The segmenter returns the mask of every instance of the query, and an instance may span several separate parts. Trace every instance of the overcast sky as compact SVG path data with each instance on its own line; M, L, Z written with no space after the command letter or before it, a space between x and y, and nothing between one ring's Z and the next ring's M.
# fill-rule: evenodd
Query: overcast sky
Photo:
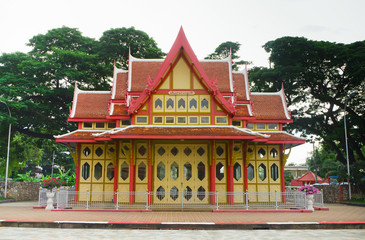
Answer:
M233 41L242 44L241 50L238 54L243 60L252 61L254 66L268 66L268 54L261 48L266 42L284 36L302 36L312 40L320 40L333 42L348 43L365 40L365 0L359 0L206 0L182 0L178 1L170 0L104 0L100 1L88 0L0 0L0 53L7 53L19 51L27 52L31 50L25 46L29 39L38 34L45 34L48 30L65 26L77 28L86 36L98 39L103 32L112 28L129 27L133 26L154 38L158 45L164 52L168 52L171 47L181 25L189 41L198 58L201 59L212 53L219 44L226 41ZM311 145L306 145L293 152L288 162L304 162Z

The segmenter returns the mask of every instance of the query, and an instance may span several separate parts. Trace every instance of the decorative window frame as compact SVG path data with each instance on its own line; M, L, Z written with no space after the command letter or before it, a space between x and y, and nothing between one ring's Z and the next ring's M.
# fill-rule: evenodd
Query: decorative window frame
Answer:
M187 112L188 106L188 100L187 96L177 96L176 99L175 106L176 112ZM185 108L181 109L179 107L179 102L182 98L185 102Z
M83 122L82 125L82 129L93 129L94 124L92 123L94 122ZM91 127L85 127L85 123L91 123Z
M199 119L199 124L202 125L210 125L211 123L210 124L211 120L211 117L209 116L200 116ZM208 122L207 123L203 123L202 120L202 118L208 118Z
M199 125L199 117L197 116L188 116L188 124L191 125ZM197 119L196 123L192 123L191 120L192 118L196 118Z
M123 127L130 126L131 124L131 119L123 119L121 120L120 121L120 126ZM129 120L129 124L128 125L124 124L123 125L123 121L127 121L125 120Z
M175 125L175 116L165 116L164 120L164 124L167 125ZM172 118L173 120L173 122L172 123L168 123L167 121L167 118Z
M172 96L166 95L164 101L164 111L167 112L176 112L176 100L175 96ZM168 109L167 106L167 101L171 100L170 99L173 101L173 105L171 109Z
M94 125L95 130L96 129L105 130L106 129L106 125L105 122L95 122ZM103 127L97 127L98 124L103 124Z
M165 106L164 95L153 95L152 102L152 108L153 112L157 112L158 113L160 112L164 112ZM160 99L162 103L161 109L156 109L155 106L155 101L158 99Z
M232 120L232 126L233 126L237 127L242 128L243 124L243 121L241 120ZM239 125L237 126L233 124L235 122L239 122Z
M228 121L228 117L226 116L215 116L215 124L218 125L227 125L230 123ZM227 122L223 123L218 123L218 118L225 118L225 121Z
M199 95L199 111L203 113L210 113L211 111L211 100L210 95ZM203 109L202 106L202 102L204 99L208 101L208 107L207 109Z
M275 123L268 123L267 125L267 129L273 131L279 131L279 124ZM271 126L275 125L275 128L270 128L270 125L273 125Z
M107 122L106 125L107 130L108 129L112 129L116 128L116 122ZM115 127L110 127L109 124L115 124Z
M160 125L164 124L164 116L156 115L154 116L153 117L153 124L158 125ZM156 118L159 117L161 118L161 122L156 122L155 118Z
M148 124L149 120L149 116L147 115L136 115L135 118L135 124L138 125L144 125ZM146 121L144 122L142 122L138 121L139 116L140 117L146 117Z
M262 131L263 131L267 130L267 126L266 123L256 123L255 126L255 130ZM263 125L265 127L263 128L258 128L259 125Z
M188 121L187 116L176 116L176 124L181 125L187 125L188 123ZM185 118L185 123L179 123L178 119L179 121L179 118Z

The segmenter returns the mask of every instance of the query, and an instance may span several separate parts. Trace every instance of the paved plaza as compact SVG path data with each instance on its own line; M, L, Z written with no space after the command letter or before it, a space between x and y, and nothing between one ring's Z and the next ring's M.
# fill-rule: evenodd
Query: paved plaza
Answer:
M80 212L76 211L47 211L43 209L33 209L37 202L15 202L13 203L4 203L0 204L0 220L44 221L80 221L103 222L118 222L141 223L166 222L191 222L195 223L200 222L205 223L209 222L220 223L239 223L278 222L333 222L337 223L342 222L365 222L365 207L361 207L336 204L326 204L325 206L329 208L329 211L322 210L311 213L300 213L282 212L278 213L252 212L245 212L241 213L231 212L220 213L206 212L123 212L112 212L84 211Z

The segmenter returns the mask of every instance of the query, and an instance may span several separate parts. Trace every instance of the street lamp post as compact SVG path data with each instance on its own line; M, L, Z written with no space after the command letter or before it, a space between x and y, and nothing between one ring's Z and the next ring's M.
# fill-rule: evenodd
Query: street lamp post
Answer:
M9 160L10 141L11 135L11 123L9 123L9 128L8 139L7 156L6 167L6 171L5 186L4 197L7 198L7 188L8 176ZM7 108L9 113L9 117L11 118L11 112L6 102L5 102L1 100L0 101L1 102L5 104Z
M346 155L347 163L347 167L348 183L349 199L350 201L351 199L351 192L350 177L350 173L349 160L348 147L347 134L346 117L347 98L346 96L345 100L344 113L344 123L345 139Z

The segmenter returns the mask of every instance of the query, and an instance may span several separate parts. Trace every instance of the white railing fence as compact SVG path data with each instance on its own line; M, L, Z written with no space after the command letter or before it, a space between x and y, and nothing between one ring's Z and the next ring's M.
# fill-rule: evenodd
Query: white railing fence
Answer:
M57 209L143 209L147 210L152 209L213 209L217 210L228 209L243 209L247 210L268 209L280 210L285 209L306 209L307 205L307 199L305 193L296 191L280 192L223 192L184 192L180 193L176 192L105 192L85 192L63 189L55 191L54 203ZM47 201L46 190L43 189L39 191L39 197L38 206L45 206ZM320 192L314 196L314 207L323 207L323 193Z

